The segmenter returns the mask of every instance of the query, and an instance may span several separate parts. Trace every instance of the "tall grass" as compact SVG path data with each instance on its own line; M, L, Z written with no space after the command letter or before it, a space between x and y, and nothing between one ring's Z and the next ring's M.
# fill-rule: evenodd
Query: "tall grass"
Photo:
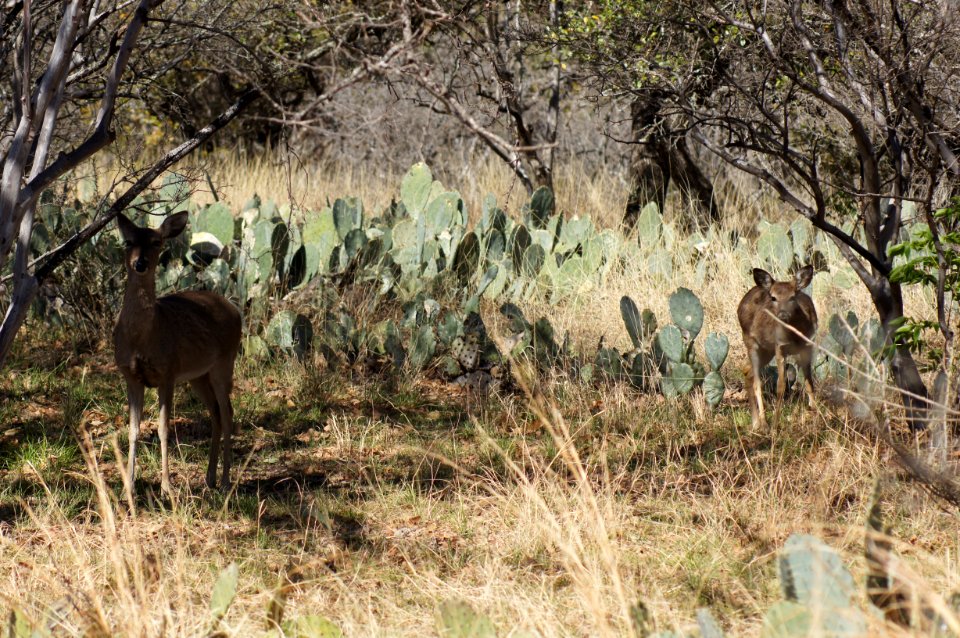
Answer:
M285 617L325 614L349 636L434 636L438 603L461 598L493 619L503 637L521 629L545 637L638 635L633 618L641 602L656 629L691 629L696 608L710 607L732 635L757 635L763 612L779 597L774 557L791 532L815 532L841 551L862 583L864 521L874 481L895 472L887 449L826 403L814 412L788 405L779 428L771 433L748 432L749 413L731 372L732 396L714 413L698 398L674 403L619 387L592 388L563 377L536 377L517 367L519 392L473 402L425 379L400 379L387 387L292 362L240 363L236 393L244 487L228 500L202 492L201 463L174 446L174 473L181 491L175 503L154 503L143 485L135 503L122 477L122 455L109 436L86 436L90 407L43 423L78 428L82 461L64 456L61 481L51 482L47 473L0 474L0 601L64 636L195 636L218 630L231 637L267 634L266 608L282 586ZM602 335L615 346L628 346L617 303L624 293L665 317L668 295L679 286L694 288L705 307L705 325L730 335L733 365L745 363L735 316L736 302L751 285L750 267L722 242L709 255L709 278L699 287L692 268L679 268L670 279L654 278L638 263L560 306L533 302L527 315L548 315L555 328L589 351ZM379 210L398 194L401 175L306 163L291 165L266 157L249 163L213 158L204 166L221 199L237 206L254 194L311 210L342 194L360 196L369 210ZM955 517L909 485L899 484L888 494L896 550L912 566L914 582L935 593L960 588ZM562 167L557 177L559 209L614 227L618 222L626 191L615 175L587 179L583 167ZM475 212L488 191L515 214L526 196L503 165L487 162L459 182L442 175ZM773 203L750 193L749 184L725 184L723 230L748 231L753 213L781 214ZM237 601L219 627L210 627L209 596L218 572L235 560L241 568ZM873 315L869 298L860 286L815 298L821 317L852 309L862 317ZM930 301L921 292L907 291L908 312L929 313ZM90 373L60 372L64 386L84 389ZM872 635L902 635L902 630L873 621ZM69 486L81 486L89 496L79 509ZM307 466L324 478L319 484L305 479ZM496 335L496 309L484 308L493 328ZM124 417L117 414L110 427L123 431Z

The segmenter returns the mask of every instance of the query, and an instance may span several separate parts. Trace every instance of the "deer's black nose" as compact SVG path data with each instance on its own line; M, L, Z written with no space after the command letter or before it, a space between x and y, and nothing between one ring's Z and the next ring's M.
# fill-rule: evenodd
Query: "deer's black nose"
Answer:
M135 262L134 267L137 272L142 273L147 270L147 261L143 257L139 257Z

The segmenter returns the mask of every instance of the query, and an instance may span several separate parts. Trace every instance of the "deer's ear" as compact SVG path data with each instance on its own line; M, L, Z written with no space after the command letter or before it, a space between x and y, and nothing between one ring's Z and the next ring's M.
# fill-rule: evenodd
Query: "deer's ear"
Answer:
M756 285L766 290L770 289L774 282L773 277L765 270L758 268L753 268L753 275Z
M183 211L166 218L162 224L159 230L164 239L172 238L181 234L186 227L188 215L187 211Z
M795 275L796 284L797 290L805 288L810 285L814 273L812 265L808 265L800 269Z
M138 228L134 223L121 213L118 213L117 218L117 223L122 239L126 242L131 242L135 240L136 232Z

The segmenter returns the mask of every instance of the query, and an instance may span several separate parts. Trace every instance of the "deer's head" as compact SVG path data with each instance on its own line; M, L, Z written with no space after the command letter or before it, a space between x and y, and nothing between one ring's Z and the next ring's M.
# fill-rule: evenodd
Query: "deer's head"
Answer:
M808 265L796 272L793 280L783 281L775 281L767 271L756 267L753 271L755 283L767 292L769 297L766 309L784 323L792 324L795 317L802 312L799 300L801 296L806 297L802 289L809 285L813 276L813 265Z
M153 275L159 260L165 240L178 236L185 229L187 221L187 211L182 211L165 219L158 229L152 229L138 226L122 214L118 214L117 219L119 229L125 245L125 264L129 275Z

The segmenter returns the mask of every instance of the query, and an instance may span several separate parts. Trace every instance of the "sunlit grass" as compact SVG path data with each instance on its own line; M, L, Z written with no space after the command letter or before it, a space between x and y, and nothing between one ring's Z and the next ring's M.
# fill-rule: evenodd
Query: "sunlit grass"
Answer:
M731 337L727 400L714 412L698 397L674 403L618 385L588 385L559 373L538 379L528 393L516 390L479 401L425 375L362 376L322 365L321 359L238 361L234 402L241 429L234 456L238 489L227 497L203 489L209 419L199 402L178 391L171 464L177 499L160 502L156 396L148 394L135 515L128 514L116 450L126 451L125 399L108 344L62 365L42 352L51 337L32 326L5 381L1 413L18 433L0 441L0 593L4 609L18 608L40 623L64 600L71 601L56 635L206 635L210 632L209 597L218 573L233 561L240 565L239 595L219 629L229 636L264 635L268 629L265 610L281 582L297 573L286 599L285 617L320 614L336 622L347 636L436 636L436 608L443 600L462 599L492 618L502 637L521 630L547 636L632 636L631 608L642 601L658 630L690 630L698 607L709 607L731 635L757 635L764 611L779 598L776 553L792 532L815 533L839 550L862 584L864 520L875 480L896 473L887 449L856 429L843 412L823 403L816 412L788 403L774 432L752 432L739 369L746 361L734 312L740 297L751 285L750 267L726 242L718 241L708 254L710 276L699 286L692 267L679 267L669 279L652 277L640 263L629 263L601 285L557 306L537 299L523 306L528 317L548 316L559 336L569 332L574 347L590 357L600 337L625 351L630 344L618 312L624 293L664 318L669 294L681 285L694 289L705 307L705 325ZM356 171L331 165L293 166L266 157L251 163L209 160L205 167L221 198L235 208L254 194L313 210L338 195L358 195L373 212L398 194L401 175ZM888 519L897 550L932 590L945 595L960 586L955 515L907 482L890 489ZM626 193L615 175L586 179L582 167L564 167L557 179L559 209L616 226ZM474 214L489 191L515 215L526 196L501 164L483 164L459 187ZM733 185L724 186L729 209L722 230L747 230L752 213L778 214L771 203ZM815 298L823 325L832 312L853 309L862 317L873 315L869 297L859 286ZM491 335L503 334L494 305L481 308ZM930 300L908 290L907 308L927 310ZM91 434L87 459L74 433Z

